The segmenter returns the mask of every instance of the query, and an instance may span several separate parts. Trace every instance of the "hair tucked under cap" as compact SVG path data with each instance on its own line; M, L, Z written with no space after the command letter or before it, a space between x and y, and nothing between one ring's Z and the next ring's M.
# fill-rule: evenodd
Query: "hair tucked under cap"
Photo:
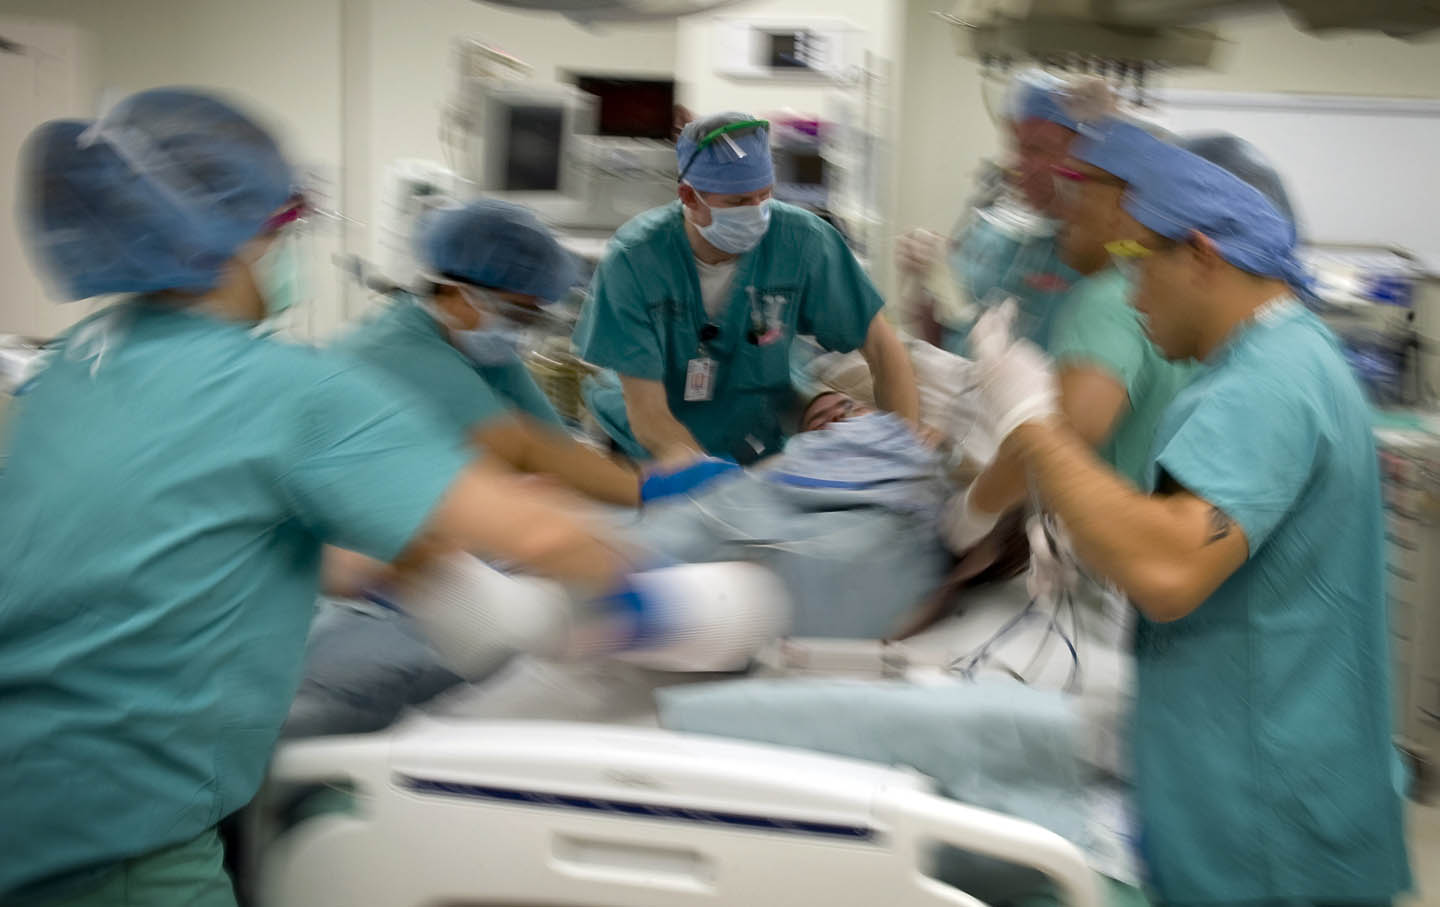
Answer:
M248 116L213 95L193 90L169 88L143 92L125 99L98 121L52 121L37 128L28 139L21 158L22 184L20 214L33 253L66 301L104 294L178 290L204 293L216 285L225 264L293 194L293 174L274 139Z
M574 259L528 208L503 201L487 198L458 207L432 210L421 217L415 236L416 253L426 269L434 274L478 286L535 296L547 301L558 300L576 283L578 270Z

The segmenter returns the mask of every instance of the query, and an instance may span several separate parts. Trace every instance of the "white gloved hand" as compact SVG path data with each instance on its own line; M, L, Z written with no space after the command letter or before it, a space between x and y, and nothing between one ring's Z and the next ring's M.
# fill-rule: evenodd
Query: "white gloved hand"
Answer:
M430 563L408 577L395 592L394 603L414 619L445 665L463 678L484 677L516 652L545 657L557 657L568 645L573 623L571 597L561 584L539 578L508 575L467 554L455 554Z
M1026 340L1011 340L1011 330L1017 309L1013 298L984 314L971 329L970 342L980 377L980 396L987 421L997 442L1001 443L1016 429L1025 423L1044 421L1058 414L1059 397L1052 362L1038 347Z
M1066 590L1073 590L1079 579L1079 573L1066 530L1057 517L1051 516L1048 533L1043 515L1033 514L1028 519L1026 529L1030 550L1030 563L1026 578L1028 594L1036 601L1053 602Z
M971 500L973 485L962 495L953 496L947 504L941 518L941 535L951 552L957 555L964 554L989 535L999 520L1001 514L988 514L976 509Z
M897 266L902 274L924 277L934 266L939 259L945 243L944 238L933 232L920 228L915 228L897 238L895 249Z
M973 361L979 365L998 359L1013 342L1013 324L1018 315L1018 304L1011 296L999 305L987 308L971 328L968 339Z
M648 669L676 672L723 672L740 670L769 643L783 636L791 624L791 601L785 586L774 573L756 564L740 562L715 562L662 567L630 575L618 594L601 604L631 619L634 635L614 657Z

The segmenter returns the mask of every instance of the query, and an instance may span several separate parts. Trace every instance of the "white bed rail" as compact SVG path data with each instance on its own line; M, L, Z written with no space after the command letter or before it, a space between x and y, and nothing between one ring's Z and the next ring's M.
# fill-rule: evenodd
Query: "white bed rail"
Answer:
M927 874L934 847L946 845L1038 870L1051 879L1063 905L1101 907L1098 880L1074 845L1036 825L942 799L916 774L832 756L645 728L538 722L447 722L424 718L380 734L297 742L281 747L247 830L262 907L365 907L520 907L658 907L784 905L983 907L983 902ZM284 830L272 822L276 804L292 796L298 785L328 785L353 790L352 808L314 816Z

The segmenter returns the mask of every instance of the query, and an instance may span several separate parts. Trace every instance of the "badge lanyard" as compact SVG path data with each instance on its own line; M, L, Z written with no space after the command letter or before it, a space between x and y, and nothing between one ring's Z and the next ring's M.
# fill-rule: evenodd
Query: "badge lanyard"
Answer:
M687 362L686 377L683 398L684 402L707 402L713 399L716 368L716 362L709 352L707 344L719 335L719 327L712 323L706 323L699 332L696 356Z
M785 337L783 310L788 300L783 293L761 293L752 285L746 288L748 311L748 325L745 336L748 343L758 347L770 346ZM687 364L684 394L684 402L705 402L713 399L717 364L707 345L719 335L720 326L708 321L699 331L697 353Z

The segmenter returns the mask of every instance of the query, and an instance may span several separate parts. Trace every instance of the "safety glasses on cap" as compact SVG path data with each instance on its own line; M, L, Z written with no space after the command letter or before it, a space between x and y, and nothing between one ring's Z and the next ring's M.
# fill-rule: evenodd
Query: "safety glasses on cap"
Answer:
M568 328L564 305L558 302L529 305L509 301L490 290L461 282L445 280L458 288L473 308L517 328L539 330L545 333L562 333Z
M266 220L261 229L261 234L270 234L278 231L305 218L312 208L302 194L295 194L286 204L283 208Z
M678 181L683 183L686 176L702 152L708 147L723 138L733 144L733 138L739 135L747 135L759 129L769 129L770 125L769 121L761 119L749 119L723 125L708 132L700 138L689 158L679 172Z

